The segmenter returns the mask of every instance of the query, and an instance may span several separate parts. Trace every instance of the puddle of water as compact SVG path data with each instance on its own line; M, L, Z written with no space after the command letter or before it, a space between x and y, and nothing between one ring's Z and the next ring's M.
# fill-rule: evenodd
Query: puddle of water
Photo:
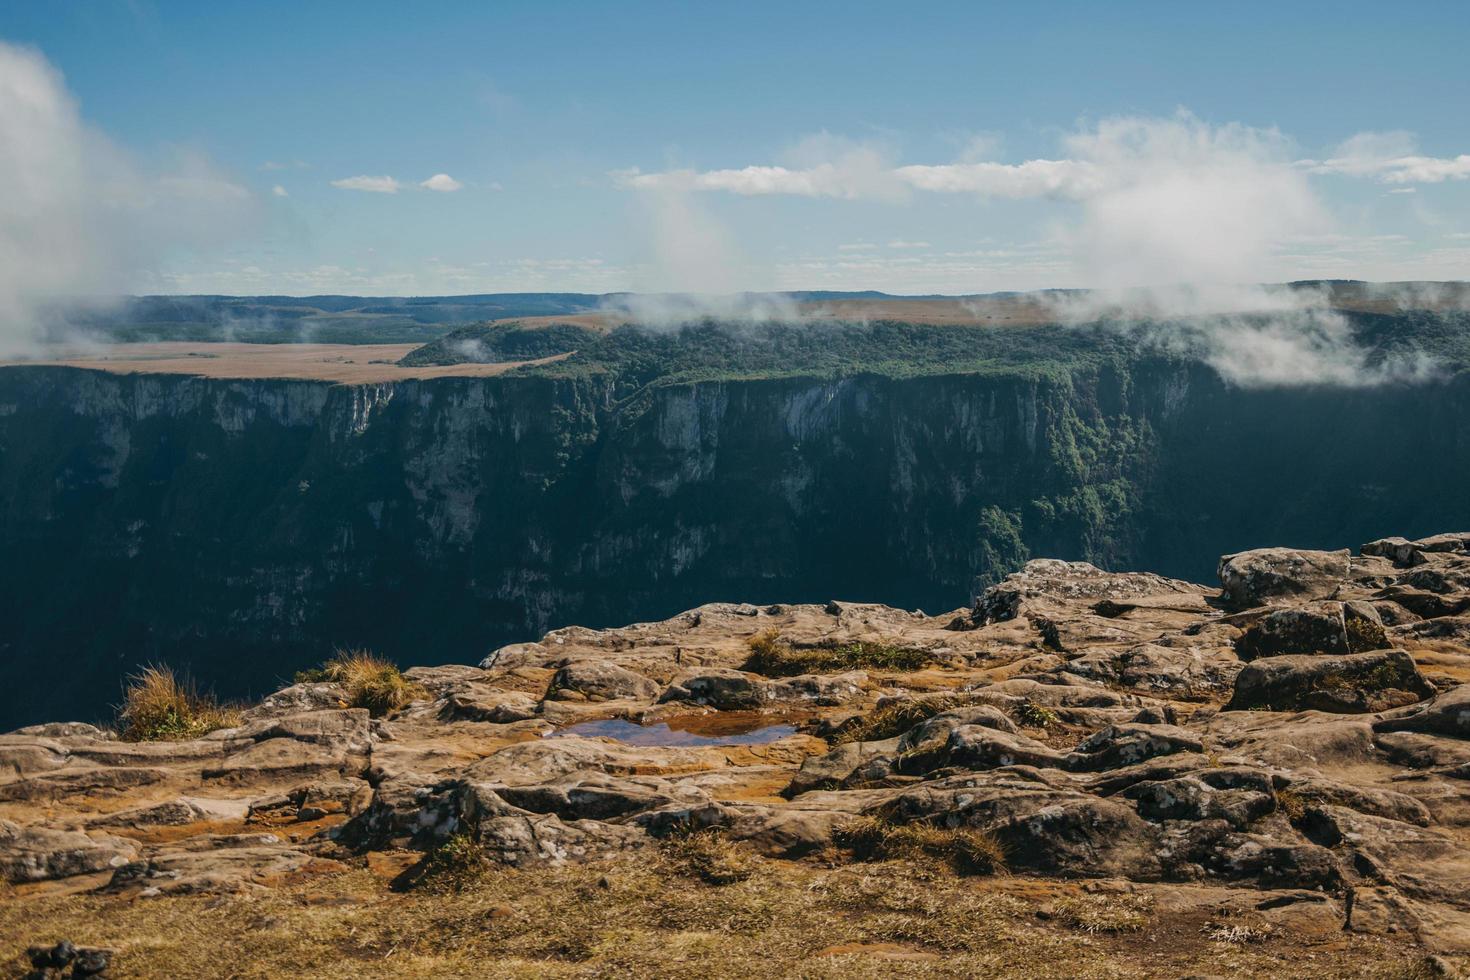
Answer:
M719 712L712 715L682 717L655 724L643 725L620 719L606 719L577 723L550 733L545 737L552 738L570 736L611 738L625 744L640 746L676 747L749 745L770 743L795 733L797 726L788 722L770 723L769 715L763 718L755 713ZM741 715L745 717L721 717L721 715Z

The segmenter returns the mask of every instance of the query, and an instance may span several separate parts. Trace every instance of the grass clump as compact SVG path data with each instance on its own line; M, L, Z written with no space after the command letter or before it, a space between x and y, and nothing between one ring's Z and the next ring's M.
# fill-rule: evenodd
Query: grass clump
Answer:
M1059 718L1055 711L1028 699L1021 702L1014 710L1015 719L1024 727L1037 728L1047 728L1059 723Z
M212 696L198 692L192 683L181 679L166 665L150 665L128 678L123 704L117 709L122 738L127 741L185 740L198 737L218 729L238 726L241 712L233 706L220 705Z
M469 835L462 833L454 835L429 853L414 883L414 887L437 893L458 893L470 888L482 880L493 866L483 846Z
M768 676L792 676L811 673L827 673L858 669L909 672L918 670L934 662L929 652L923 649L868 641L853 641L849 642L825 641L814 646L797 648L781 640L776 630L766 630L747 641L751 653L743 665L744 670Z
M712 885L721 886L746 880L754 875L760 864L760 858L713 829L677 830L661 840L660 845L664 858L679 872Z
M1380 623L1358 616L1346 616L1344 622L1346 638L1349 652L1354 653L1384 649L1391 645L1384 628Z
M1277 808L1292 824L1297 824L1306 816L1306 801L1302 794L1292 789L1280 789L1275 792Z
M381 717L426 694L422 688L405 678L394 663L365 650L337 651L333 658L318 668L296 673L296 683L334 682L341 685L346 691L348 706L367 709L373 717Z
M938 695L934 696L896 700L879 708L838 734L837 743L879 741L901 735L913 727L941 713L955 709L966 703L964 699L954 695Z
M861 817L834 832L834 842L850 850L858 860L867 861L912 859L924 857L945 860L958 874L979 875L1003 873L1006 869L1006 856L1004 846L993 835L971 828L943 828L924 823L893 824L875 817Z
M1121 934L1141 931L1148 925L1153 909L1150 901L1127 895L1084 894L1062 898L1053 907L1054 917L1062 924L1089 934Z

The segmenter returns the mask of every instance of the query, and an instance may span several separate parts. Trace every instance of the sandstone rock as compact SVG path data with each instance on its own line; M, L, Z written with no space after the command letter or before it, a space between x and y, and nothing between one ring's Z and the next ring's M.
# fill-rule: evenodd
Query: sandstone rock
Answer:
M1066 670L1093 681L1115 684L1132 689L1163 693L1194 693L1229 688L1242 666L1240 659L1230 649L1199 646L1166 647L1156 643L1145 643L1119 651L1109 649L1082 655L1067 662Z
M472 684L446 695L440 709L440 718L445 721L471 721L504 724L533 719L537 715L538 703L536 699L522 692L508 691L479 684Z
M1253 770L1203 770L1171 779L1136 783L1121 794L1135 801L1140 815L1150 820L1223 820L1236 830L1243 829L1276 809L1276 801L1270 778Z
M755 675L727 668L707 668L684 673L674 679L659 699L660 703L686 701L725 710L748 710L762 707L767 701L767 684L763 679Z
M1374 723L1374 730L1378 732L1413 732L1443 735L1463 739L1470 739L1470 684L1465 684L1443 693L1424 703L1403 710Z
M312 682L295 684L269 695L245 712L246 719L252 721L344 706L346 702L346 690L340 685L335 683Z
M1159 595L1183 596L1201 591L1198 587L1149 573L1109 573L1085 562L1069 562L1052 559L1037 559L1028 562L1022 571L1010 575L1000 583L987 589L976 602L972 617L981 625L1006 621L1018 617L1028 600L1042 599L1093 602L1104 600L1124 601Z
M1339 656L1282 656L1253 661L1238 675L1232 699L1225 707L1227 711L1265 708L1275 711L1317 710L1340 713L1362 713L1380 711L1429 697L1433 692L1409 656L1401 651L1379 651Z
M921 773L943 767L959 767L971 769L989 769L1019 765L1043 768L1059 768L1065 763L1065 756L1041 742L1021 734L1012 734L981 725L962 724L952 729L941 746L929 751L915 751L899 759L899 771L907 773Z
M593 701L618 700L622 699L649 700L658 695L661 686L654 680L604 661L578 660L562 666L554 676L546 694L547 698L561 697L565 692L575 692Z
M81 832L50 829L42 827L24 827L7 820L0 820L0 876L11 883L48 880L115 869L133 859L137 853L135 845L124 839L102 835L94 837Z
M1317 653L1339 655L1383 649L1387 641L1380 615L1371 603L1358 601L1348 602L1319 601L1272 611L1248 628L1236 644L1236 653L1245 661L1281 655Z
M208 819L209 815L202 807L191 801L183 798L156 804L120 811L89 821L89 827L131 827L136 828L157 826L184 825Z
M377 724L305 684L277 694L237 728L182 742L124 743L88 726L46 726L0 737L0 801L29 826L0 823L0 866L12 880L112 871L105 893L140 899L163 894L258 892L333 869L351 853L397 878L410 858L384 862L379 849L427 851L460 834L480 844L494 862L527 867L634 853L667 833L707 828L770 857L845 856L832 834L858 817L987 835L1006 849L1008 867L1023 874L1107 879L1104 891L1158 899L1161 916L1201 903L1337 931L1337 896L1364 894L1363 929L1395 927L1423 942L1469 951L1470 880L1470 684L1470 655L1456 646L1470 635L1470 535L1365 545L1365 557L1275 549L1226 557L1221 576L1236 612L1222 613L1215 591L1153 576L1108 573L1080 563L1034 562L985 595L962 631L945 629L950 619L862 603L762 606L711 604L666 620L604 631L573 627L497 652L490 666L411 669L433 698ZM924 670L766 677L742 671L751 637L772 628L795 649L864 641L940 652ZM912 709L907 730L882 741L837 743L873 715L902 705ZM1406 652L1358 649L1370 629L1349 624L1383 624L1443 691L1436 695ZM669 722L625 736L615 724L588 738L565 726L606 718ZM652 733L707 744L641 744ZM1276 912L1311 904L1312 915ZM105 836L121 827L137 841Z
M805 674L769 682L765 690L767 701L782 702L809 701L817 705L832 706L843 704L861 696L869 675L862 671L850 671L833 675Z
M891 763L899 744L898 737L881 741L842 743L825 755L808 757L783 793L789 799L810 791L836 788L852 777L861 766L875 759L884 759Z
M1264 548L1222 557L1218 571L1224 599L1231 608L1241 609L1281 602L1296 602L1331 597L1348 579L1351 566L1350 552L1346 549L1331 552L1299 550L1286 548Z
M1076 749L1065 757L1064 764L1068 769L1076 771L1096 771L1131 766L1155 757L1180 752L1198 753L1203 751L1203 744L1199 737L1184 729L1169 725L1152 725L1131 723L1111 726L1094 734L1079 744Z
M510 805L534 813L551 813L565 820L611 820L665 807L698 805L709 801L708 795L692 786L677 785L656 777L618 777L598 772L585 775L564 776L552 782L531 786L495 787L496 796Z
M14 736L38 737L47 739L80 737L99 740L107 740L115 737L112 733L90 724L79 722L56 722L23 727L7 734Z

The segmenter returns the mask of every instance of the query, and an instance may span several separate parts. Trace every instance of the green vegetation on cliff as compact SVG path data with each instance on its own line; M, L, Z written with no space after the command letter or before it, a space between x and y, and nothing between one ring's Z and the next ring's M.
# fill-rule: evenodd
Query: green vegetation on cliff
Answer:
M1215 556L1269 543L1309 547L1470 525L1470 375L1463 371L1470 316L1365 314L1351 320L1373 357L1413 347L1440 368L1416 384L1239 386L1187 351L1165 350L1113 328L936 327L897 323L728 328L705 322L676 331L619 330L578 341L570 356L493 375L355 385L104 372L37 365L0 368L0 648L16 679L0 696L4 722L99 716L118 699L117 677L152 661L207 676L225 698L256 693L340 647L370 646L398 664L477 660L497 644L533 639L548 628L654 619L709 601L871 600L934 612L954 608L1031 557L1054 557L1209 581ZM70 682L54 684L54 663L68 663ZM507 328L496 342L536 343Z

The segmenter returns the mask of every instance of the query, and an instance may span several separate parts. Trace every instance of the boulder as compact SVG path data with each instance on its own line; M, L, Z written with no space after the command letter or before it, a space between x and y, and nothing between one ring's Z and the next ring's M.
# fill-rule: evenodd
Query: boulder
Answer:
M1128 723L1108 726L1083 741L1065 757L1065 767L1071 771L1094 772L1131 766L1155 757L1182 752L1199 753L1203 751L1203 743L1197 735L1177 726L1168 725Z
M1223 689L1231 685L1242 665L1239 657L1226 646L1222 648L1206 646L1167 646L1157 643L1143 643L1122 650L1108 649L1087 653L1068 661L1062 669L1095 682L1115 684L1132 689L1165 693L1193 693Z
M1233 697L1223 710L1232 711L1264 708L1275 711L1315 710L1338 713L1365 713L1381 711L1420 700L1433 694L1433 689L1423 677L1410 657L1403 651L1385 650L1339 656L1284 656L1264 658L1247 665L1237 677Z
M1438 695L1428 702L1417 705L1373 723L1374 732L1413 732L1448 736L1460 739L1470 739L1470 684L1464 684Z
M813 674L800 675L769 682L766 686L765 696L767 700L780 702L799 701L809 701L818 705L829 706L840 705L863 696L863 691L869 677L864 671L849 671L833 675Z
M1349 577L1351 566L1350 552L1346 549L1328 552L1277 548L1263 548L1221 557L1218 569L1224 600L1231 608L1242 609L1285 602L1297 602L1331 597Z
M843 785L861 767L875 759L891 760L897 751L900 739L895 738L879 741L841 743L825 755L811 756L802 762L800 769L783 792L787 798L793 798L803 793L819 790L833 789Z
M987 828L1004 849L1008 867L1050 873L1116 876L1145 881L1160 878L1163 870L1156 850L1156 836L1145 821L1129 806L1108 800L1076 794Z
M470 684L445 696L440 707L440 718L445 721L466 721L505 724L529 720L537 716L538 701L524 692L508 691L479 684Z
M728 668L702 668L685 672L675 678L659 698L660 703L683 701L709 706L722 710L750 710L762 707L767 701L767 685L764 679L755 675Z
M562 666L554 676L545 695L547 699L564 698L564 692L575 692L590 701L628 700L652 700L660 693L660 685L651 679L606 661L596 660L577 660Z
M1246 630L1235 645L1237 655L1244 661L1289 654L1347 654L1383 649L1387 642L1380 615L1371 603L1360 601L1318 601L1271 611Z
M1196 586L1150 573L1109 572L1085 562L1071 562L1052 559L1036 559L1026 563L1022 570L1007 576L1003 581L985 590L977 600L971 617L980 625L1006 621L1017 617L1029 601L1044 600L1093 604L1105 600L1116 602L1134 600L1147 596L1170 595L1195 606L1200 589Z
M87 826L100 827L122 827L137 828L159 826L175 826L184 825L208 819L210 814L191 800L181 798L156 804L123 810L90 820Z
M927 751L917 750L901 756L898 761L898 771L909 774L924 773L938 768L957 767L979 770L1020 765L1041 768L1060 768L1064 763L1064 754L1035 739L1016 733L1010 733L980 724L962 724L950 730L943 744Z
M24 827L7 820L0 820L0 877L11 883L47 880L116 869L134 859L137 853L136 845L124 839L102 835L94 837L81 832L40 827Z
M1221 769L1202 771L1170 779L1139 782L1128 788L1122 795L1134 801L1141 816L1152 821L1179 820L1223 820L1236 830L1242 829L1276 809L1276 800L1269 776L1249 769Z

